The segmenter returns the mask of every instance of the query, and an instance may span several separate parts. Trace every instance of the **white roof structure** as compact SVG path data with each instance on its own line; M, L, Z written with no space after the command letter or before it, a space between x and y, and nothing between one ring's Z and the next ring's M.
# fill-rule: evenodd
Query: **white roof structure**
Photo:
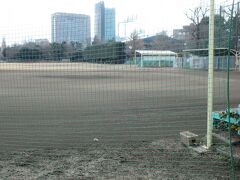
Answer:
M177 54L177 53L170 51L166 51L152 50L136 50L135 52L140 54L144 56L144 55L148 56L152 56L150 55L155 56L176 56Z

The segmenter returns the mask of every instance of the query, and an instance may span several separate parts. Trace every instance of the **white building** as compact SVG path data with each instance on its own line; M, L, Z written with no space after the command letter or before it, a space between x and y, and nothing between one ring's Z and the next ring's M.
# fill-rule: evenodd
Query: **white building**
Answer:
M175 52L169 51L148 50L136 50L135 53L135 64L139 65L141 67L177 67L176 64L176 58L177 54Z

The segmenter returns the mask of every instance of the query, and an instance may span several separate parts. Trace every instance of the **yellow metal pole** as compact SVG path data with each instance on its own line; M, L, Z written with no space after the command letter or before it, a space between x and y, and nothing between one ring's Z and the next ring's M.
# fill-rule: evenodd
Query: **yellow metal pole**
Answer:
M212 120L213 102L213 78L214 60L214 16L215 18L214 11L214 0L210 0L210 10L209 29L209 56L208 75L208 98L207 117L207 147L208 149L211 147L212 143L212 127L213 129Z

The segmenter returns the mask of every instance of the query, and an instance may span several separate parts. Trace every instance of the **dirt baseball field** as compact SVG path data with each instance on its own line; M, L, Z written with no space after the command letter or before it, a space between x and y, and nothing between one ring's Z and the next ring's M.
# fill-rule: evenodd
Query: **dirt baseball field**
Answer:
M199 70L189 70L169 68L140 68L133 65L104 65L84 63L0 63L0 152L0 178L8 179L135 179L226 179L229 175L229 160L216 153L210 153L200 156L183 147L179 141L179 132L189 130L203 137L206 133L207 101L207 71ZM226 72L215 72L214 87L214 110L222 110L227 108L227 88ZM230 84L231 100L231 106L237 106L240 102L240 91L239 72L231 72Z

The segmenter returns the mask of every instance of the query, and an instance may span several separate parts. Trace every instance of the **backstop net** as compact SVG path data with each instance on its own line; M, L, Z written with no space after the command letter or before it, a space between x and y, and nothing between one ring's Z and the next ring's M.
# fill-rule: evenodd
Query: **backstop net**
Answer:
M84 0L77 2L63 0L56 2L22 0L13 5L10 1L0 8L0 17L8 16L7 21L3 18L0 23L0 36L2 40L0 58L0 179L143 179L239 179L240 137L240 105L239 38L240 31L239 0L220 0L215 2L213 65L214 72L213 87L212 136L212 147L207 149L207 132L209 45L210 1L205 0L193 1L144 1L140 2L131 1L125 2L105 0L100 2ZM5 9L11 9L10 13Z

